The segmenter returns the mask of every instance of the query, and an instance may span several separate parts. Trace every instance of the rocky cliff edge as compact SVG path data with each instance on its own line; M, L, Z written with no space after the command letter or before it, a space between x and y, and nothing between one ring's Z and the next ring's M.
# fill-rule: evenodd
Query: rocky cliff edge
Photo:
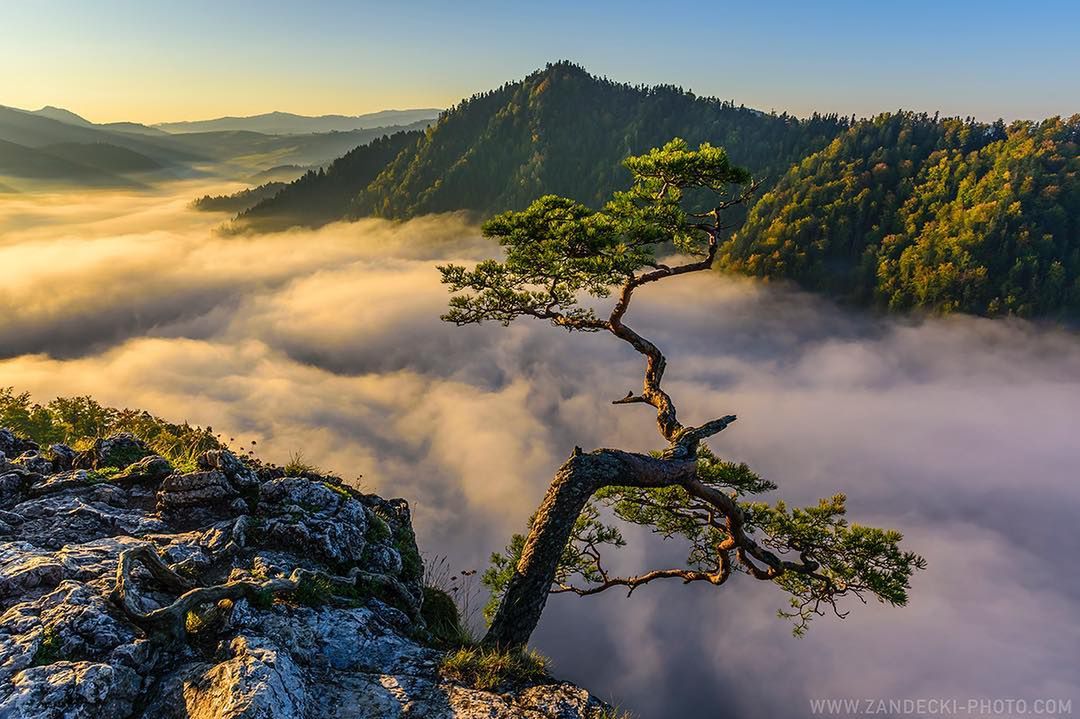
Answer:
M553 680L510 683L485 692L448 680L440 670L443 652L435 647L423 618L423 570L406 501L361 493L328 476L292 476L222 449L204 452L182 473L129 433L100 440L80 452L59 444L46 449L0 428L0 719L221 719L318 719L368 717L596 718L610 715L610 709L582 688Z

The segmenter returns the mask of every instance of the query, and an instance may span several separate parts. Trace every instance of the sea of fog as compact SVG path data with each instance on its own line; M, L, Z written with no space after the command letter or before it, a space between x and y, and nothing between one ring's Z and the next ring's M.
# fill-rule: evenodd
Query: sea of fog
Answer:
M741 575L721 588L672 584L588 598L553 596L534 641L554 661L555 671L646 717L810 717L810 699L1080 698L1080 476L1080 336L1023 322L959 317L914 322L860 316L791 289L708 275L645 288L637 297L628 321L665 348L671 362L666 385L689 423L733 412L740 420L711 443L721 455L751 464L798 504L846 490L853 520L903 529L908 547L927 556L930 568L915 577L910 607L855 606L849 619L819 618L801 640L775 614L784 598L776 588ZM641 361L632 350L608 336L567 334L542 323L456 328L438 321L447 299L434 265L491 256L493 250L461 216L430 216L398 225L375 220L272 235L229 238L213 231L226 217L188 210L189 198L225 188L180 184L154 193L0 195L0 385L30 390L38 401L76 393L215 428L244 445L256 439L263 459L282 463L293 452L383 495L410 499L422 548L435 548L456 569L483 569L487 556L523 527L553 471L575 446L656 449L659 440L648 408L609 404L640 384ZM639 570L678 559L672 548L635 534L619 565Z

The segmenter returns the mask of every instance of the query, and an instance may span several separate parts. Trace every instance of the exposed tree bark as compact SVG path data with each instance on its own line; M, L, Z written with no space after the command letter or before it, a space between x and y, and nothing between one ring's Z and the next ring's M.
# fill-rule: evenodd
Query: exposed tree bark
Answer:
M703 227L708 236L707 254L697 261L674 267L657 265L651 270L627 279L607 320L591 320L577 328L578 320L561 315L549 307L543 316L557 324L579 329L606 330L628 343L646 359L642 393L638 396L631 392L613 404L646 403L656 408L658 431L670 444L662 458L604 448L588 454L576 453L558 470L532 523L521 558L483 642L501 646L518 646L526 643L539 621L555 576L562 553L568 542L575 522L594 493L606 486L660 487L686 483L695 477L697 444L705 437L720 431L736 419L732 415L687 432L679 421L674 403L661 386L667 361L660 349L623 322L637 287L669 277L711 269L718 248L719 214L713 213L714 224Z
M682 459L659 459L640 454L610 449L602 449L587 454L575 453L557 472L535 516L516 571L507 588L483 643L507 647L526 644L541 617L563 551L569 539L576 520L593 494L602 487L631 485L643 487L659 487L682 483L693 477L697 461Z
M558 470L535 516L514 574L509 582L483 643L503 647L517 647L526 644L539 621L550 592L572 591L580 595L591 595L620 585L631 591L641 585L658 579L675 578L684 582L705 581L718 586L727 580L732 569L732 553L747 573L761 580L770 580L787 571L798 572L827 583L832 581L817 572L819 564L802 556L800 563L783 560L751 539L744 531L742 511L731 496L697 479L697 446L701 440L726 428L736 418L726 417L695 428L681 429L667 451L659 457L613 449L601 449L585 454L576 451ZM577 519L594 493L605 487L661 488L677 485L707 504L723 519L726 537L717 547L719 564L715 571L676 569L655 570L631 577L605 578L598 586L582 590L570 587L552 588L561 558Z

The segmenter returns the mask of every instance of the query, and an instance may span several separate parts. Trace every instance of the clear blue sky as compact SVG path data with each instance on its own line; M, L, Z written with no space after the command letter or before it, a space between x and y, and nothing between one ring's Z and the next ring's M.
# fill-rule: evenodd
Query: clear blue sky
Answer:
M516 79L554 59L571 59L597 74L632 83L671 83L759 108L805 114L815 110L863 114L900 108L1008 119L1080 112L1080 0L889 2L882 0L635 2L463 2L263 1L0 0L0 104L32 108L47 104L65 106L98 122L127 119L149 122L284 110L307 114L367 112L390 107L447 106L463 96Z

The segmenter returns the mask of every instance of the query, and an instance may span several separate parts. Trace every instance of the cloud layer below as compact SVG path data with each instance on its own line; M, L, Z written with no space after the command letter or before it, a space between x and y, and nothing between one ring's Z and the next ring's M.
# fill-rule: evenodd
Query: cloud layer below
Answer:
M1021 322L960 318L906 322L854 315L793 290L706 275L650 288L637 299L630 322L665 348L671 361L667 385L689 423L732 412L741 419L712 443L717 452L750 464L782 486L778 495L798 504L846 490L853 520L904 529L909 545L930 559L906 609L858 605L846 621L820 619L800 641L774 615L783 597L773 588L740 576L720 590L671 585L585 599L554 596L535 640L560 672L648 717L808 716L810 698L1051 697L1079 699L1075 668L1080 664L1080 567L1076 556L1079 483L1080 338ZM412 501L422 545L446 553L455 568L477 568L527 520L555 468L575 445L655 449L658 437L646 408L608 403L641 383L639 357L608 336L566 334L540 323L458 329L438 322L446 300L434 264L486 257L493 251L460 216L426 217L400 225L373 221L260 237L220 237L211 228L224 218L187 211L186 199L212 189L184 185L155 194L103 194L0 198L0 384L30 390L40 400L73 393L215 427L242 441L256 439L270 461L282 461L294 450L385 495ZM637 570L677 556L651 537L637 537L620 561Z

